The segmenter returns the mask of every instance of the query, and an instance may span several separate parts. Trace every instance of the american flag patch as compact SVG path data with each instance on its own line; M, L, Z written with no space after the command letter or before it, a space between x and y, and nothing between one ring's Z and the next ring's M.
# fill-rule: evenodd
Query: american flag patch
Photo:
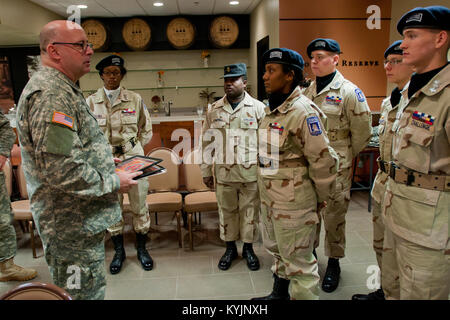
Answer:
M413 119L423 122L429 125L433 125L434 123L435 118L432 116L428 114L422 112L416 111L415 110L412 116Z
M58 123L66 126L72 129L73 127L73 118L63 113L54 111L56 112L53 113L52 122L54 123Z

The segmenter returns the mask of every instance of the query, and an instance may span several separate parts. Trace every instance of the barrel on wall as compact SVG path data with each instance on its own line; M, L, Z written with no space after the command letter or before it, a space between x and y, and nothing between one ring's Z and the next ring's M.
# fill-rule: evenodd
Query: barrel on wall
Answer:
M133 18L125 22L122 29L122 35L125 43L131 50L136 51L142 51L146 50L149 46L151 41L151 29L149 25L145 20L138 18Z

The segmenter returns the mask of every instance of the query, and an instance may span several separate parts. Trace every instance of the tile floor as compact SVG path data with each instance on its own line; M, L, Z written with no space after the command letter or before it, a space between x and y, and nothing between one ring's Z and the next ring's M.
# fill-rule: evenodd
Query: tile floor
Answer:
M139 299L158 299L163 300L180 299L207 300L211 299L228 300L245 300L270 293L273 281L270 269L272 260L260 241L254 246L262 267L257 271L248 271L245 261L241 257L234 261L232 267L226 271L222 271L217 268L218 261L226 247L219 237L217 213L203 213L201 219L201 225L197 225L194 235L194 251L190 251L187 230L182 229L185 248L178 248L176 229L176 218L170 213L159 213L158 218L158 225L154 225L154 215L152 219L151 239L147 246L155 262L153 271L144 271L137 260L134 245L135 236L131 228L130 215L126 214L125 243L127 256L122 271L116 275L107 274L106 299L134 300ZM367 208L367 192L358 191L353 193L347 217L347 244L346 257L341 260L341 278L339 288L333 293L320 292L320 300L349 300L354 293L366 293L371 292L365 284L370 275L366 272L368 266L377 264L372 247L372 220ZM39 241L38 259L33 259L28 234L23 235L20 228L16 228L18 235L18 250L15 260L16 264L36 268L39 276L32 281L52 282ZM319 260L319 274L323 277L327 262L323 249L323 232L320 246L317 251ZM108 234L106 244L106 264L108 268L114 252L112 243ZM18 285L19 282L0 283L0 294ZM238 251L241 252L242 244L238 242Z

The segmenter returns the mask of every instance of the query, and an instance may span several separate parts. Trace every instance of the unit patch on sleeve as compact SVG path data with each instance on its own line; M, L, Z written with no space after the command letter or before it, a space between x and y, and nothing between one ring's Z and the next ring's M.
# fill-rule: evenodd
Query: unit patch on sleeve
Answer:
M311 135L316 136L317 136L323 133L322 132L320 125L320 122L317 116L314 116L307 118L307 122L309 131Z
M359 102L363 102L365 101L365 97L362 91L358 88L356 88L355 91L355 93Z

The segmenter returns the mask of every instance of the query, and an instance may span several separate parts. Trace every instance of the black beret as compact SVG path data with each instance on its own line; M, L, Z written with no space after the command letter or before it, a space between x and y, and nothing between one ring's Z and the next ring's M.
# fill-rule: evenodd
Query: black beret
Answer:
M112 66L122 66L123 68L124 63L124 59L121 57L117 55L111 55L104 58L97 64L95 68L99 71L102 72L105 67Z
M304 67L304 61L301 55L297 52L293 50L285 48L274 48L265 52L262 57L263 61L263 65L270 63L285 64L295 68L301 71Z
M402 16L399 21L397 25L397 30L402 36L404 29L413 28L426 28L444 30L450 30L450 11L447 7L441 6L429 6L427 7L418 7L413 9Z
M310 58L311 58L311 53L316 50L323 50L331 52L340 53L341 53L339 44L336 40L323 38L318 38L314 40L307 46L307 53Z
M237 64L232 64L224 66L224 75L220 78L225 78L234 77L243 76L247 75L247 71L246 64L244 63L235 63Z
M393 42L386 50L384 54L384 58L387 58L388 55L393 54L397 54L401 55L403 54L403 50L400 47L400 46L402 42L401 40L396 40L398 41Z

